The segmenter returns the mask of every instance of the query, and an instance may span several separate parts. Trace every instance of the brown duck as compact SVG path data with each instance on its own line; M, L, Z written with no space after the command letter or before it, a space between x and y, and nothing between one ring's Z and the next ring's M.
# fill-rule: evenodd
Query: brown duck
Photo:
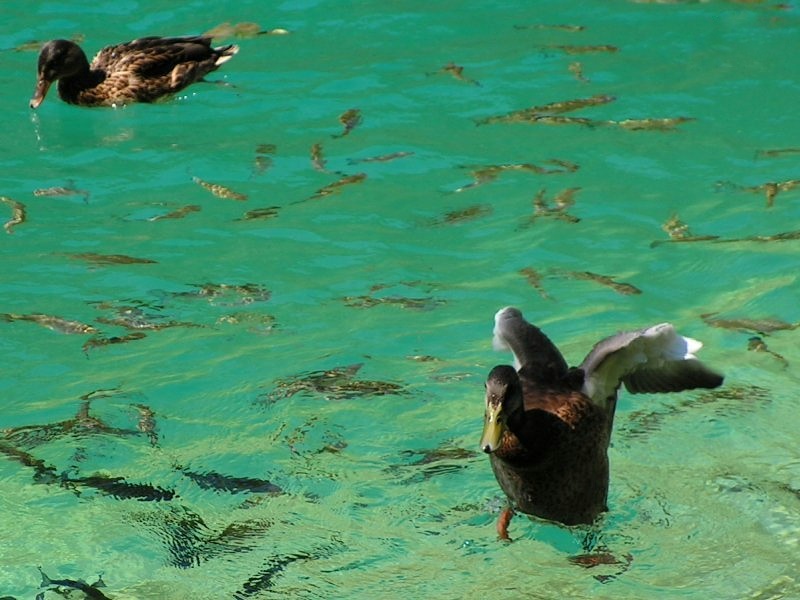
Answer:
M506 306L495 315L494 345L497 350L512 350L516 366L500 365L491 370L486 381L485 420L480 446L489 455L495 477L509 500L509 506L501 512L497 525L500 538L508 539L508 526L515 509L527 514L568 525L589 524L607 508L609 477L608 449L619 387L623 383L630 393L673 392L697 388L715 388L723 383L723 376L708 368L693 355L703 345L695 340L681 336L667 323L608 337L596 344L579 367L568 368L560 352L541 330L526 321L518 309Z
M216 69L239 51L237 45L228 45L215 48L211 46L212 38L207 36L186 37L146 37L101 49L90 65L81 47L73 42L61 39L49 41L42 47L38 61L38 79L34 94L30 101L30 108L37 108L43 101L52 83L58 79L58 95L67 103L85 106L111 106L128 104L134 102L151 102L180 91Z

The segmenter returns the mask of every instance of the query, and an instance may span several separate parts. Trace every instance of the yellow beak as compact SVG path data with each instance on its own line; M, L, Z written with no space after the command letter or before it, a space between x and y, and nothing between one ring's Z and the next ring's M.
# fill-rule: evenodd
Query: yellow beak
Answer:
M496 406L489 405L486 409L484 426L480 444L481 449L487 453L494 452L499 446L502 435L504 431L504 427L499 418L502 406L499 402Z

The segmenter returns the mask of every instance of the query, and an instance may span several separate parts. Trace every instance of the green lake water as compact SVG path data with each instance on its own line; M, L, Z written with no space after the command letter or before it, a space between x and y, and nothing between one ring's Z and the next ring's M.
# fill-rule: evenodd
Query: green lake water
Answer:
M797 411L800 223L800 10L794 2L421 1L172 2L144 0L126 3L40 2L5 6L1 41L4 129L0 165L0 255L0 596L59 598L40 584L39 566L52 578L106 582L102 593L112 599L329 598L800 598L800 419ZM518 516L511 522L512 543L497 541L494 523L504 500L479 444L485 373L511 358L491 350L492 315L506 305L519 306L577 365L595 341L617 331L668 321L705 345L700 357L727 375L721 390L656 396L621 394L610 455L612 471L608 513L592 528L567 528ZM289 34L219 39L241 49L223 68L166 103L90 110L63 104L53 90L38 111L30 111L39 41L79 36L89 56L105 45L144 36L202 33L221 23L254 22ZM216 197L193 177L247 196L245 201ZM46 317L82 322L95 332L69 333ZM590 569L568 560L589 551L606 559ZM339 118L351 109L361 118L347 134ZM12 213L23 205L26 219L14 225ZM61 186L69 195L34 195Z

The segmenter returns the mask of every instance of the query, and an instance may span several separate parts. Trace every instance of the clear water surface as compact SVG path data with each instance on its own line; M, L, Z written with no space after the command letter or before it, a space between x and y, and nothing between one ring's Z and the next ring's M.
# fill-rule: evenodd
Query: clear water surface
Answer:
M142 1L125 3L39 2L3 7L1 221L22 203L27 219L0 232L0 374L2 445L0 474L0 593L27 599L42 591L37 565L51 578L94 581L101 572L109 598L471 598L800 598L800 461L797 417L800 217L800 110L800 14L794 2L469 1L465 2L185 2ZM492 315L509 303L521 307L577 364L595 341L617 330L668 321L705 343L702 356L728 377L722 391L658 396L622 396L612 450L611 510L596 527L569 529L520 517L511 524L512 544L497 542L493 525L503 498L479 449L484 374L509 358L490 349ZM36 113L29 110L39 40L80 35L87 52L140 36L199 33L225 22L251 22L290 33L239 38L241 52L206 82L165 103L93 110L67 106L52 93ZM534 123L492 118L546 104L551 117ZM614 100L559 113L551 103L610 96ZM246 202L216 197L193 177L245 194ZM609 563L587 568L568 560L587 551ZM717 239L673 243L663 227L674 216L672 233ZM339 118L352 108L362 119L345 136ZM80 322L98 331L78 334L63 323L32 314ZM75 191L67 195L34 195L55 186Z

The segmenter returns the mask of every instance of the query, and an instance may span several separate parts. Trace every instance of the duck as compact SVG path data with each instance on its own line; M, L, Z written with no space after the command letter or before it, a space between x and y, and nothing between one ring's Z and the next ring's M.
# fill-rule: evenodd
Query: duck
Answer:
M53 82L58 81L58 93L62 100L70 104L85 106L119 106L135 102L153 102L176 93L204 77L232 58L240 49L235 45L212 47L212 36L165 37L149 36L124 43L108 46L99 51L90 64L80 46L72 41L61 39L48 41L41 49L38 60L38 79L29 105L33 110L40 106Z
M569 367L560 351L540 329L526 320L518 307L504 307L494 317L493 344L495 349L511 351L515 363L496 366L490 370L485 383L485 412L480 447L489 457L493 473L508 502L499 515L496 527L500 539L509 540L508 527L516 511L565 526L590 525L608 509L609 469L608 451L619 389L623 384L630 393L662 393L721 386L724 376L705 365L694 354L703 346L699 341L680 335L671 323L663 323L633 331L625 331L605 338L594 345L579 367Z

